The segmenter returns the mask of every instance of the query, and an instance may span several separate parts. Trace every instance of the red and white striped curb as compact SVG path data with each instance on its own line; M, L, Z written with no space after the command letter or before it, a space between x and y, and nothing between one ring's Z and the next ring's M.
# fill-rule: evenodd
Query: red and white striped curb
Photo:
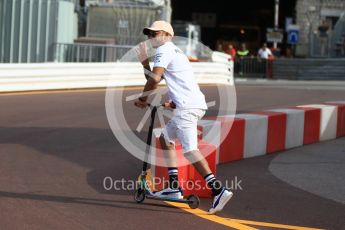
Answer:
M331 140L340 137L345 136L345 101L334 101L321 104L302 105L293 107L273 109L245 114L240 114L224 119L224 116L216 118L213 117L204 119L216 120L221 123L220 133L225 133L224 124L233 122L232 127L217 151L219 161L216 163L225 163L246 158L268 154L322 141Z
M320 104L315 104L303 105L292 107L273 109L231 116L207 117L199 122L198 128L202 133L198 136L201 140L201 146L219 146L207 158L211 168L213 168L215 173L216 165L252 157L270 154L305 145L337 138L345 136L345 101L331 101ZM199 173L191 166L181 174L181 178L190 180L203 179L200 175L194 176ZM166 176L165 170L157 170L157 165L153 171L153 175L159 177ZM210 194L204 191L190 190L189 193L193 193L206 198ZM153 141L153 146L157 145L158 137L162 131L156 129ZM177 151L181 153L181 147L177 145ZM199 148L202 152L203 147Z

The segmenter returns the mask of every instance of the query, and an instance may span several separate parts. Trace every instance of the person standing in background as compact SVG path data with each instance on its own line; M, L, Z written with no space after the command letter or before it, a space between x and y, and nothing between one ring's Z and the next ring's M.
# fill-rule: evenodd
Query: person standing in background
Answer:
M272 78L272 64L274 56L272 53L272 51L268 48L266 43L263 43L262 47L259 50L257 55L259 64L258 66L262 66L261 67L262 72L265 72L265 75L262 77Z
M217 46L217 50L216 51L220 52L224 52L223 47L221 43L218 43Z
M229 43L228 48L226 51L226 53L230 55L231 56L231 60L233 60L234 62L236 55L236 50L231 43L230 45Z
M319 36L320 50L320 54L321 56L325 56L326 54L326 48L328 48L328 35L329 25L325 22L327 21L323 20L318 28Z
M258 53L258 57L262 59L266 59L266 60L270 58L273 58L273 55L270 49L268 48L266 43L263 43L262 47L259 49Z
M236 65L239 71L239 75L243 75L244 69L244 58L248 57L250 53L248 49L246 48L246 44L244 43L241 44L241 49L237 51L237 55L239 58L236 63Z
M241 58L248 57L250 53L248 49L246 48L246 44L244 43L241 44L241 49L237 51L237 56L239 56Z

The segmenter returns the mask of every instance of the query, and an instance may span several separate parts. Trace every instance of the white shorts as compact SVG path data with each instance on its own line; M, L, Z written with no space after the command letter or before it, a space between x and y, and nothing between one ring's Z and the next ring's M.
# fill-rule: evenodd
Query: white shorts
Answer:
M183 154L194 150L198 150L198 136L197 125L198 121L204 116L206 111L202 109L173 109L173 115L172 119L168 122L163 130L162 134L166 142L170 143L175 145L175 139L178 139L181 144L183 149Z

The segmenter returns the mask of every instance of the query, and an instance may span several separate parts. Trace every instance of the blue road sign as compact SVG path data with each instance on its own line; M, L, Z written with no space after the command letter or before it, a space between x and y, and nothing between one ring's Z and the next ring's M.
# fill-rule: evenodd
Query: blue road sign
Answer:
M288 32L287 41L288 43L293 45L298 43L299 37L299 30L289 30Z

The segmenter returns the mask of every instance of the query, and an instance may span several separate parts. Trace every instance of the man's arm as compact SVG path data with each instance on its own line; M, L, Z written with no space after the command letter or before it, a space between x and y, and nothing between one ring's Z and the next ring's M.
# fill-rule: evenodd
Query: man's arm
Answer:
M151 73L151 69L148 60L147 63L142 63L144 70L144 74L147 81L150 77L148 73Z
M149 91L154 90L158 87L159 82L160 82L165 71L165 68L161 67L154 67L152 71L152 72L148 78L143 91L144 93ZM139 100L142 102L146 102L147 100L147 96L144 96L139 98Z
M150 77L149 74L151 71L148 54L147 46L145 42L142 42L137 46L135 50L137 54L138 59L141 63L144 69L144 74L147 81Z

